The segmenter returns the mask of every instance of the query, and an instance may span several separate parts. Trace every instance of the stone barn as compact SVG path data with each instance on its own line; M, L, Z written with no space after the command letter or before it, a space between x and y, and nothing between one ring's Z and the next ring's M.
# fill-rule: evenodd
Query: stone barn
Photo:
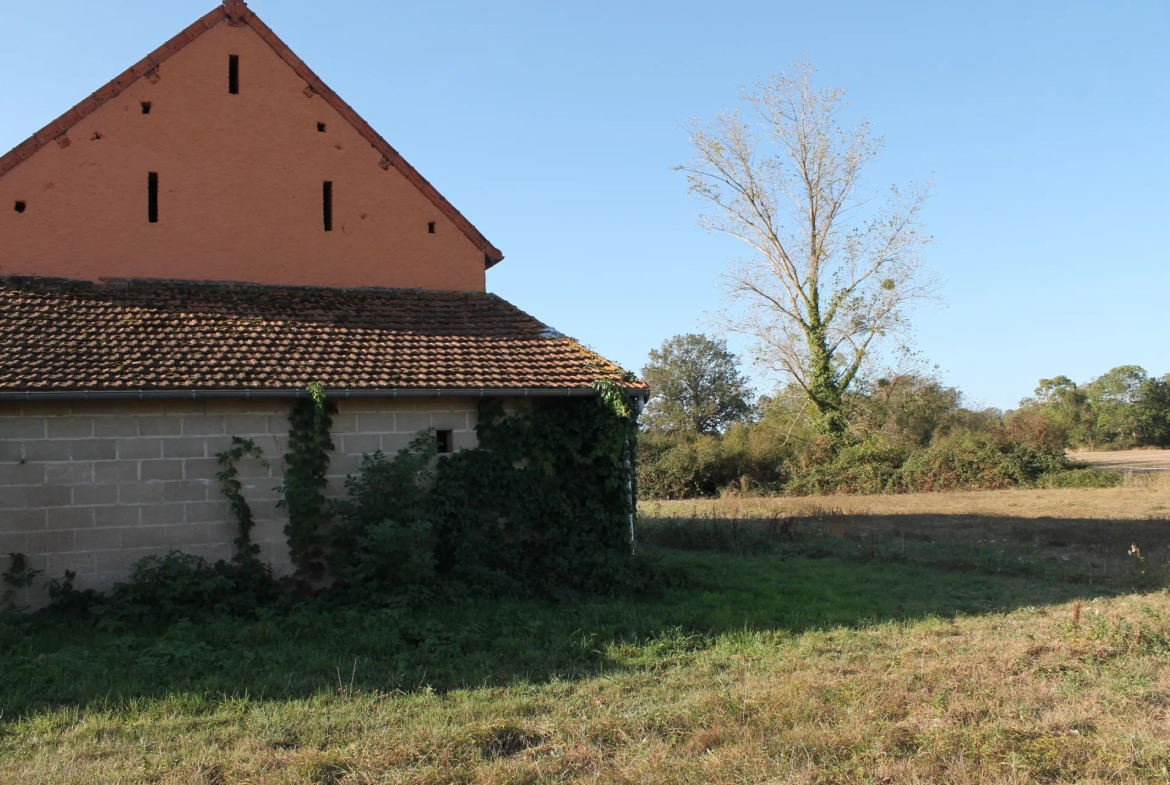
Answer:
M236 436L250 438L275 460L240 464L262 556L279 570L288 568L283 512L276 504L291 403L318 383L337 404L329 477L334 494L365 452L395 452L425 429L434 429L441 453L475 447L477 402L494 397L515 410L536 396L594 396L597 379L615 380L643 399L647 389L619 368L486 290L486 271L503 259L502 253L293 53L242 1L231 0L203 17L0 159L0 556L19 552L50 578L74 570L77 588L107 588L142 556L180 549L212 559L229 558L237 531L217 480L217 457Z

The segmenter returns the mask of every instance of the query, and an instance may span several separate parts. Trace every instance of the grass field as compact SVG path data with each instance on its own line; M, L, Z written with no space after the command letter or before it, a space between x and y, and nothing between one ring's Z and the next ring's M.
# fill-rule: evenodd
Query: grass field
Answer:
M348 783L709 782L1142 782L1170 780L1170 602L1160 559L1170 520L1138 516L1167 491L1153 486L1083 491L1022 491L915 498L871 499L800 500L803 512L768 502L648 507L639 534L687 584L654 596L554 603L460 599L426 615L404 607L364 613L301 612L256 620L183 622L164 629L104 630L88 625L19 621L0 624L0 782ZM1070 516L1066 503L1092 515Z

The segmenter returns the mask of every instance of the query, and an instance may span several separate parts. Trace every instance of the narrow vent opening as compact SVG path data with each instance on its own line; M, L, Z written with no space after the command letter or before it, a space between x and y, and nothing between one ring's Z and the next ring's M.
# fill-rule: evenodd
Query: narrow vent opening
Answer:
M153 223L158 223L158 205L159 187L158 174L155 172L148 172L148 222Z
M427 230L429 234L436 234L436 225L434 221L428 222L427 226Z
M152 106L152 103L148 101L143 101L145 102L141 102L141 110L144 115L150 114Z
M318 132L324 133L326 130L326 123L322 122L318 122L316 125Z
M19 200L15 201L14 208L15 212L19 213L23 213L27 208L26 202Z
M229 55L229 94L239 94L239 55Z
M103 138L100 132L95 132L91 138L92 141L97 141L102 139Z
M332 181L324 181L322 192L323 220L324 231L329 232L333 230L333 185Z

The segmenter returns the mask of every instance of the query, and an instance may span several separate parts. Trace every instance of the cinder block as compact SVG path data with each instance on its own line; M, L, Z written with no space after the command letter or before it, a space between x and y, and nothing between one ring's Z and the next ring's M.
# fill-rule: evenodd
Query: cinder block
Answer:
M51 417L47 419L47 432L48 438L93 438L93 419L89 417L67 416L65 417Z
M72 486L72 504L77 505L91 506L100 505L109 505L117 503L118 495L117 485L109 484L98 485L94 484L79 484Z
M131 416L115 416L102 416L94 418L93 434L95 438L131 437L140 435L138 428L139 418Z
M478 448L478 439L475 431L456 431L452 436L453 449L457 451L464 449L474 449Z
M48 559L47 578L61 578L68 569L81 575L93 573L95 565L95 556L91 553L76 553L50 554Z
M246 458L237 464L238 477L241 479L270 479L272 474L271 461L267 466L259 460L255 458Z
M213 528L210 524L202 523L200 524L183 524L167 526L167 546L174 549L186 550L192 546L206 545L212 542Z
M185 513L184 521L188 523L201 523L223 521L228 520L230 514L228 503L224 501L208 501L204 502L193 502L182 505Z
M95 552L95 572L102 573L115 573L124 577L133 563L148 555L161 555L159 548L141 547L130 548L123 547L118 550L102 551Z
M44 508L28 509L7 510L0 518L3 522L3 528L10 531L19 532L42 531L46 529L48 510ZM6 553L0 549L0 556Z
M83 529L94 527L94 507L83 507L71 506L51 509L48 512L46 530Z
M55 466L58 464L47 464L39 462L26 462L22 463L0 463L0 486L23 485L43 485L46 481L46 467L51 465ZM1 488L0 493L4 493Z
M182 421L180 417L167 415L139 416L137 420L138 435L143 437L166 436L179 436L182 432Z
M128 438L116 440L117 450L117 456L119 460L157 459L163 456L162 447L163 439L159 438Z
M5 488L0 493L0 510L6 511L2 514L8 515L10 510L27 509L27 495L29 488L35 486L10 486Z
M267 433L268 416L261 413L248 413L244 414L229 414L224 417L224 427L227 434L235 436L247 437Z
M30 486L26 492L26 503L28 507L61 507L71 505L72 501L71 487L67 485L46 485L42 486Z
M185 522L185 512L183 503L157 503L155 504L145 504L140 507L140 525L149 526L176 525Z
M360 414L356 416L357 423L356 434L389 433L396 432L395 413L374 413L372 414Z
M184 461L180 459L143 460L139 464L139 478L144 481L160 481L179 480L183 479L184 469Z
M270 414L266 416L266 432L272 434L287 434L290 427L290 423L287 414Z
M331 429L332 433L337 434L358 433L357 419L358 415L351 413L339 413L332 416L333 424ZM285 429L287 432L287 423Z
M94 464L94 483L99 484L112 484L137 481L139 477L139 463L135 461L103 461Z
M430 413L418 412L403 412L396 414L395 431L405 433L415 433L426 429L432 427L432 417Z
M71 442L63 441L34 440L23 442L23 454L26 461L69 461L71 456L70 448Z
M395 433L381 436L382 451L388 456L393 457L400 451L406 448L417 437L417 433Z
M123 528L96 528L92 529L85 529L74 532L74 546L78 552L88 552L118 549L122 547L122 538Z
M73 532L69 530L31 532L26 534L26 546L28 554L66 553L74 550Z
M215 478L221 469L217 458L192 458L183 460L182 465L182 478L187 480L208 479Z
M457 406L456 399L450 398L416 398L411 401L413 410L421 412L431 412L450 411Z
M46 438L46 418L35 416L0 416L0 439L6 440L25 439L41 439Z
M230 449L232 445L230 437L225 435L211 435L203 437L205 442L206 457L216 457L221 453Z
M114 505L94 508L95 527L101 528L135 526L140 523L140 508L136 505Z
M182 421L183 436L199 436L222 435L226 434L224 416L204 414L197 416L183 416Z
M13 440L0 440L0 462L20 462L24 459L22 442Z
M26 401L21 403L21 414L30 417L61 416L70 414L73 411L71 403L59 401Z
M75 461L66 463L49 463L44 465L46 469L46 484L52 484L71 485L85 483L92 483L94 476L94 463L87 461Z
M167 416L204 414L207 410L207 401L201 400L168 400L163 402L162 413Z
M204 402L204 412L209 415L239 414L260 411L266 411L272 408L271 403L267 402L251 400L245 400L241 398L220 398L216 399L210 399Z
M127 529L123 531L123 548L129 549L134 548L154 548L161 549L167 547L170 526L149 526L145 525Z
M66 442L49 442L53 444L68 444L70 457L72 460L87 461L108 461L117 459L117 446L118 440L108 439L94 439L77 440Z
M163 483L163 502L187 502L204 501L208 500L209 481L189 480L180 480Z
M453 411L436 413L432 414L432 426L437 429L444 429L457 431L468 430L468 417L466 412L457 412Z
M346 435L341 437L340 451L342 454L355 455L370 453L381 449L381 439L379 435L375 434L357 434L355 435Z
M13 553L23 553L27 552L27 540L26 533L20 532L0 531L0 563L7 569L7 562L8 554Z
M176 437L162 440L163 456L167 458L199 458L206 457L207 440L200 437Z
M340 414L351 414L376 413L382 410L381 405L378 399L362 398L352 398L350 399L343 399L338 401L338 410Z
M149 482L139 481L123 483L118 486L119 494L118 501L120 505L136 505L148 503L157 503L163 501L164 487L167 483L159 482Z

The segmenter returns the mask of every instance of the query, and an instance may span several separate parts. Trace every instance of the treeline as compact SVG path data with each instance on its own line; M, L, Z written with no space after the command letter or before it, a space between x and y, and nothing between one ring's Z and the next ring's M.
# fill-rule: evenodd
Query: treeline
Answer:
M842 411L848 426L843 434L826 434L812 415L805 391L791 387L756 401L725 344L699 335L678 336L653 353L643 373L654 391L639 440L638 484L641 498L687 498L737 494L887 493L1019 487L1097 487L1116 484L1118 477L1077 464L1066 456L1066 447L1119 447L1165 444L1170 412L1167 378L1153 379L1136 366L1125 366L1079 387L1063 378L1042 381L1035 398L1025 400L1016 412L967 408L960 390L919 374L897 375L858 385L844 397Z
M1030 442L1093 450L1131 449L1137 447L1170 447L1170 373L1158 378L1152 377L1140 366L1125 364L1080 386L1064 375L1041 380L1033 396L1022 401L1019 409L1008 414L1007 420L1017 437Z

